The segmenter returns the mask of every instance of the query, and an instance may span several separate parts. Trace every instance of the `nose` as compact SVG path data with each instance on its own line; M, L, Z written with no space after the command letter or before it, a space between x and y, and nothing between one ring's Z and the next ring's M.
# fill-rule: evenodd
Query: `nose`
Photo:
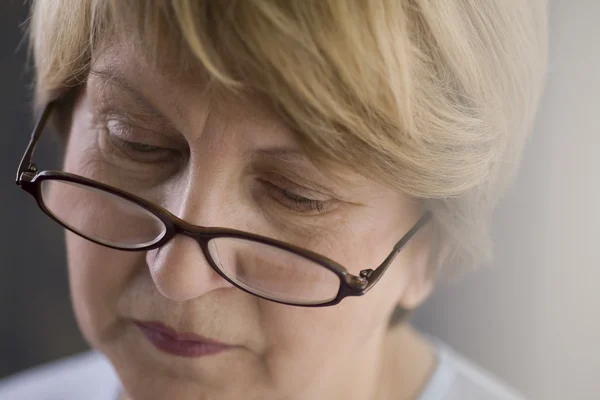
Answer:
M182 235L178 235L161 248L147 252L146 259L155 286L162 295L174 301L184 301L199 297L214 290L231 287L229 283L214 271L208 263L199 245L194 239Z

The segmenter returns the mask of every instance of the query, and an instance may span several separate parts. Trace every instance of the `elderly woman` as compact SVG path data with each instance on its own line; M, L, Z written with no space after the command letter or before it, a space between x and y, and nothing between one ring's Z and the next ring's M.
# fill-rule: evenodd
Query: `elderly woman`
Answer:
M17 184L36 198L40 208L65 228L72 299L81 331L95 351L9 379L0 386L1 399L297 399L398 399L445 400L517 399L519 395L436 340L417 333L402 317L425 301L439 277L453 275L490 259L489 224L492 211L514 174L544 85L546 51L546 5L541 1L468 0L452 1L402 0L155 0L151 1L89 0L34 0L30 28L36 75L36 98L41 116L18 169ZM65 142L64 169L52 172L37 166L34 151L38 139L52 127Z

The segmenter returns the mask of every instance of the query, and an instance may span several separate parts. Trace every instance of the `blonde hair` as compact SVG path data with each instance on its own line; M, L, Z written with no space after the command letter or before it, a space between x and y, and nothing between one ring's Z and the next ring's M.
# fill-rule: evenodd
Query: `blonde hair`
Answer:
M334 161L379 180L423 203L434 215L435 236L445 244L443 256L438 254L434 264L463 269L488 261L491 255L489 227L492 211L515 174L527 135L531 131L545 76L547 45L547 14L545 0L466 0L444 1L416 0L163 0L132 1L112 0L35 0L32 7L30 31L36 74L36 99L40 105L84 81L91 62L111 42L123 36L135 41L139 53L158 65L165 59L183 66L201 66L214 81L231 90L256 92L268 99L297 134L306 151L318 159Z

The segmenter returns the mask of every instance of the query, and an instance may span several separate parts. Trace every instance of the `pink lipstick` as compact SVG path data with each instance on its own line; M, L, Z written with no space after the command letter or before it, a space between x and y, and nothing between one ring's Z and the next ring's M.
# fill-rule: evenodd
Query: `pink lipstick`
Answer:
M200 357L218 353L232 349L235 347L204 338L194 333L179 333L164 324L157 322L148 322L134 321L135 324L149 341L157 348L162 351L174 355L184 357Z

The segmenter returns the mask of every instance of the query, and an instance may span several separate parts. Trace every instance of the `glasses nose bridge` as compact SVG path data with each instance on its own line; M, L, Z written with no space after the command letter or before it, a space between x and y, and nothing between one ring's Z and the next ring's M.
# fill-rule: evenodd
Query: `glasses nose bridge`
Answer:
M210 228L198 225L194 225L174 215L170 215L170 221L172 228L172 234L168 235L168 239L164 241L163 245L172 240L178 235L183 235L196 241L202 250L206 258L210 257L207 250L209 241L215 237Z

